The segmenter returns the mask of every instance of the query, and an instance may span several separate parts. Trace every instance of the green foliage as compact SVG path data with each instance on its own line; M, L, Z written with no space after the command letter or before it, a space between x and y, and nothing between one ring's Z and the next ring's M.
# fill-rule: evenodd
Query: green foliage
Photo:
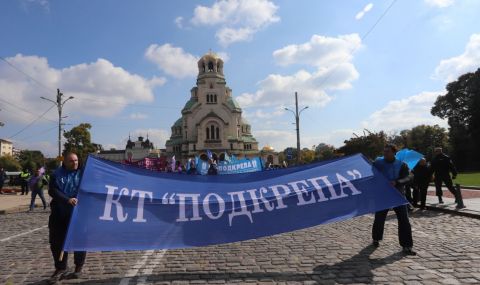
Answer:
M5 155L0 157L0 167L3 167L5 171L20 171L22 167L20 163L13 157L9 155Z
M73 128L69 131L64 133L64 137L67 139L64 145L64 155L69 152L72 152L77 154L79 160L79 164L82 165L85 163L86 159L90 153L95 153L96 151L101 149L101 145L96 144L91 142L91 137L90 130L92 126L87 123L83 123Z
M319 143L315 148L315 160L319 161L332 159L338 157L337 153L336 155L336 150L334 146L323 143Z
M379 133L369 132L362 136L357 136L344 141L344 146L340 147L338 151L345 155L350 155L358 153L361 153L372 160L381 155L382 155L383 149L388 140L387 139L387 135L383 131L377 132Z
M400 135L403 137L405 142L404 147L415 150L425 155L428 160L432 159L433 151L435 147L442 147L446 153L449 149L448 138L448 134L445 128L443 128L437 125L432 126L424 125L420 125L408 130L403 130Z
M45 168L46 166L46 172L49 173L53 173L54 170L59 167L60 164L59 163L56 158L48 158L50 159L46 159Z
M301 151L301 157L300 159L302 164L306 164L311 163L315 160L315 151L307 148L303 148Z
M447 120L450 127L450 144L453 150L452 156L459 169L480 169L480 154L476 148L480 143L480 68L475 73L467 73L459 77L458 80L451 82L446 86L447 92L445 95L439 96L431 110L431 114Z
M27 169L31 171L33 171L38 168L44 166L45 160L45 158L42 152L37 150L21 150L18 156L18 159L23 169Z

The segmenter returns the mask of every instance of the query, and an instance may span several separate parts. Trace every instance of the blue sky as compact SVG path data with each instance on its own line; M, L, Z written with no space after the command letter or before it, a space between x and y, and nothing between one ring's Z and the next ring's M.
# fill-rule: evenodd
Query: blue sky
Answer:
M439 124L446 127L446 122L430 116L429 111L436 97L444 92L445 84L464 73L480 68L480 1L470 0L363 1L359 0L325 1L305 0L289 1L248 0L196 1L90 1L9 0L0 2L0 56L22 71L33 77L34 81L0 60L0 120L6 124L0 130L0 137L12 140L17 148L39 149L51 156L56 155L56 108L51 109L42 119L34 120L52 106L39 96L54 98L57 87L66 95L76 97L65 105L66 129L83 122L92 123L92 139L106 148L123 148L129 133L133 136L148 134L156 146L163 148L172 124L180 115L180 109L188 99L196 78L196 60L210 49L224 57L227 83L240 104L261 146L268 144L279 150L295 144L294 117L283 107L293 107L295 90L299 92L300 105L310 107L301 114L302 147L309 147L322 142L339 146L354 133L361 133L364 128L394 132L420 124ZM34 121L32 125L19 133L22 129Z

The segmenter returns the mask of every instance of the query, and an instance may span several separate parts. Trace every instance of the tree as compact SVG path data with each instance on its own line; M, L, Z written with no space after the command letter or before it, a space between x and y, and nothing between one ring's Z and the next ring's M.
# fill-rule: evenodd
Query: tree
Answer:
M22 167L20 163L13 157L9 155L5 155L0 157L0 167L3 167L5 171L20 171Z
M448 134L446 129L441 127L437 125L432 126L424 125L420 125L408 130L404 130L400 133L405 139L405 147L415 150L425 155L428 159L432 159L433 151L435 147L441 147L448 152L449 147L448 140Z
M45 158L42 152L38 150L21 150L18 156L18 159L23 169L27 169L31 171L33 171L38 168L44 166L45 160Z
M300 159L302 164L307 164L313 162L315 159L315 151L307 148L303 148L301 151L301 155Z
M72 128L69 132L64 132L64 136L67 140L64 145L64 155L69 152L73 152L77 154L79 160L79 164L82 165L84 164L88 155L102 149L101 145L97 144L91 142L91 137L90 130L92 126L87 123L80 123L82 124Z
M59 168L59 161L55 158L47 158L45 164L47 174L48 173L53 173L58 166Z
M339 152L346 155L353 155L351 154L361 153L372 160L381 155L382 155L383 149L388 140L385 132L381 131L377 133L372 132L368 132L362 136L358 136L354 134L356 136L344 141L344 145L338 149Z
M480 67L476 72L463 74L455 81L448 83L446 87L447 93L438 97L431 110L431 114L439 117L443 119L448 119L450 143L453 149L452 156L460 169L480 169L480 154L476 148L480 143Z
M321 143L317 145L315 149L315 156L316 160L320 160L319 161L332 159L338 156L336 153L336 150L334 146L323 143Z

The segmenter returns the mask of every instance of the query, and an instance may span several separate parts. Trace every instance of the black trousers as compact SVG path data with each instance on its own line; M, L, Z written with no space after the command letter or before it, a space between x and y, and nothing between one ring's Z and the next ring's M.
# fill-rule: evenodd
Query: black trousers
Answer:
M451 178L448 174L448 176L435 176L435 180L436 194L438 197L443 197L442 184L443 182L447 188L454 196L457 200L457 192L453 185L453 183Z
M409 222L407 206L404 205L393 208L396 214L398 222L398 232L399 242L402 247L412 247L413 245L412 232L410 222ZM379 241L383 239L385 221L388 213L389 209L387 209L375 213L375 218L372 229L372 239Z
M427 183L420 183L415 186L414 193L414 203L417 204L419 200L420 201L420 205L421 207L425 207L426 203L426 199L429 185L428 181Z
M62 251L66 236L71 213L65 213L63 209L54 203L52 203L51 206L52 212L49 218L49 236L50 246L56 269L60 269L63 270L67 269L68 253L64 252L62 261L59 261L60 256ZM77 266L83 266L85 262L86 256L86 252L74 252L74 264Z
M29 191L28 182L29 181L21 180L21 194L24 195L22 194L28 195Z

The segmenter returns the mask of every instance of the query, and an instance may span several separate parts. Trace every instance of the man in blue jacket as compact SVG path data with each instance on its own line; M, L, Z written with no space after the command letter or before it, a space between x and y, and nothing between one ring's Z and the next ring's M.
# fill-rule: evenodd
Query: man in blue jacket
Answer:
M388 179L393 187L394 187L404 195L405 193L404 185L410 181L408 165L395 158L397 150L394 145L389 144L384 147L384 157L376 160L372 165L376 168ZM403 247L404 254L409 255L417 255L412 249L413 243L411 226L410 224L408 214L408 210L406 205L402 205L397 207L393 208L396 214L398 222L398 232L400 245ZM384 227L385 222L389 209L376 212L372 232L373 246L378 247L379 245L379 241L383 239Z
M49 284L54 284L62 278L66 276L68 253L64 253L62 261L60 261L60 257L68 228L73 209L78 203L77 197L82 173L79 168L77 155L73 153L69 153L65 155L63 166L56 169L50 180L48 193L52 198L51 205L51 213L49 219L49 237L51 250L55 265L55 272L49 280ZM79 278L86 258L86 252L74 252L75 271L68 276L71 278Z

